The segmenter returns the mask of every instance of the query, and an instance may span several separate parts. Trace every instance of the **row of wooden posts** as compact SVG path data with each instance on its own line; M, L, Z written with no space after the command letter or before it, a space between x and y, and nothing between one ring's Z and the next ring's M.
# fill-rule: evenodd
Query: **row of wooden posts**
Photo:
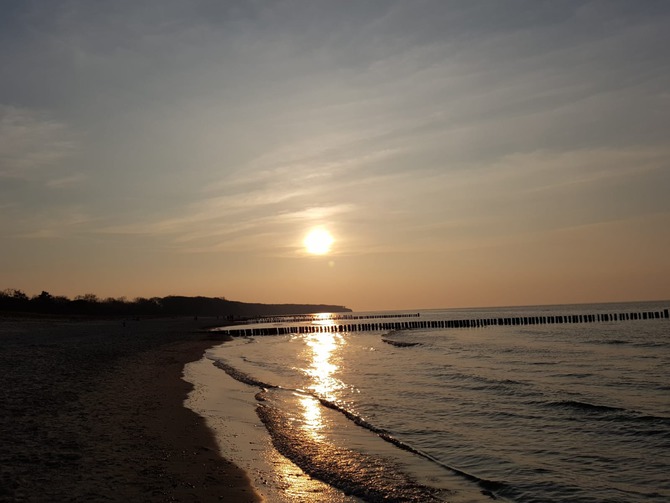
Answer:
M225 334L233 336L255 336L334 332L351 332L441 328L477 328L492 326L535 325L588 323L670 319L669 308L662 311L655 311L624 313L611 313L589 314L558 315L527 317L508 317L477 319L447 320L393 321L349 324L313 325L304 325L277 327L267 327L231 329L219 330Z
M411 318L416 318L420 317L420 313L403 313L385 314L381 313L371 314L355 314L329 313L327 319L335 321L346 320L382 319ZM249 318L245 320L248 323L276 323L307 322L319 320L319 315L315 314L302 314L298 315L286 315L269 317L253 318Z

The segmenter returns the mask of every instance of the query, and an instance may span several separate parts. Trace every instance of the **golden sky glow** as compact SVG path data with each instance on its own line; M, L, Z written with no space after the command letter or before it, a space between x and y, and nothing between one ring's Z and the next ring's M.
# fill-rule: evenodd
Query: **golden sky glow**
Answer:
M0 140L0 288L18 288L30 294L124 296L206 295L251 302L344 304L357 310L670 299L670 148L666 139L670 124L670 71L667 64L670 2L532 1L509 2L429 0L417 8L412 1L330 2L178 2L161 0L104 2L13 2L0 18L0 64ZM320 226L336 238L329 243L325 236L303 243L307 231Z

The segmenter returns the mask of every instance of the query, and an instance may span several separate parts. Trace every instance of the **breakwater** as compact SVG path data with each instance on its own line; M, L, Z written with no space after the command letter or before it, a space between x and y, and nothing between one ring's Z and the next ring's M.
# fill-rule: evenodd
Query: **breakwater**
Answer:
M349 321L367 319L383 319L385 315L372 315L368 318L359 317L350 319L330 317L324 320L329 324L320 323L290 326L222 329L218 331L231 336L258 336L279 335L326 332L348 332L402 330L440 328L466 329L471 328L483 328L491 326L518 326L531 325L592 323L665 320L670 319L669 308L659 311L586 314L578 314L484 318L445 320L405 320L405 318L418 318L419 314L403 315L394 315L392 321L371 321L363 323L345 323ZM316 321L317 317L306 317L303 321Z
M409 318L416 318L420 317L420 313L399 313L389 314L385 313L363 314L345 314L331 313L313 314L298 314L264 317L243 318L244 323L248 324L255 323L286 323L309 322L320 320L331 320L336 321L347 320L351 321L356 320L386 319Z

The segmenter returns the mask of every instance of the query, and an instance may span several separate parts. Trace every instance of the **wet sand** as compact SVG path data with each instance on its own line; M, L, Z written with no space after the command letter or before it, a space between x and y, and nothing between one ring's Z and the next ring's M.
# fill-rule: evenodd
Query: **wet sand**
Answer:
M200 359L207 348L219 342L200 329L216 320L140 320L91 320L83 321L0 318L0 456L0 501L44 502L49 501L203 501L254 502L260 500L243 471L220 456L215 440L201 417L182 405L192 386L181 378L185 363Z
M362 501L310 476L290 460L279 453L275 448L271 437L256 411L258 403L256 396L258 389L236 380L214 365L212 360L206 358L190 363L185 368L185 379L194 384L195 388L189 395L186 406L205 418L208 425L215 434L221 452L226 452L249 476L253 485L264 500L273 503L353 503Z

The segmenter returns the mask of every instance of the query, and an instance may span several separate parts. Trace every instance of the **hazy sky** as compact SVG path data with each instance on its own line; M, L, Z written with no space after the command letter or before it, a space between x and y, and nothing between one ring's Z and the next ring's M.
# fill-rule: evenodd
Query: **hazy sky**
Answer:
M44 289L55 295L158 296L173 294L219 296L242 301L336 303L359 310L670 299L670 2L663 0L546 1L536 0L437 1L2 0L0 7L0 288L19 288L32 295ZM314 225L329 229L335 240L330 255L312 256L303 249L303 237Z

